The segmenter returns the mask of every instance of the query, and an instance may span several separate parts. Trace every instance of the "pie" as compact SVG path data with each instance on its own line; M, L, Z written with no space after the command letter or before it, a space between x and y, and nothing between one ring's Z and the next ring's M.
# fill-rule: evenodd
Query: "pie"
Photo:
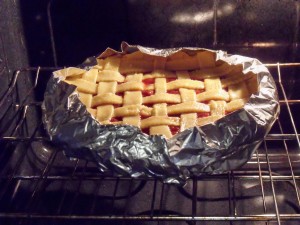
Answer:
M76 68L68 68L55 72L65 77L65 82L77 86L79 98L93 117L98 120L100 124L123 124L137 126L145 133L152 135L164 135L167 139L180 132L195 126L201 126L215 121L234 111L242 108L252 94L257 92L257 78L252 72L246 74L242 73L242 65L231 65L222 61L216 61L214 52L200 50L196 52L188 52L180 51L168 57L155 56L146 54L139 51L129 54L117 54L105 58L97 59L98 64L88 70Z

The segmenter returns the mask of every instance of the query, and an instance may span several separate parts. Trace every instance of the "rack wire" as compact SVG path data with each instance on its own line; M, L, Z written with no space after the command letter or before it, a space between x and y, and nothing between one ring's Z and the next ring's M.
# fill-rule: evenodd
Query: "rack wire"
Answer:
M0 100L0 107L3 111L0 115L0 220L8 223L17 221L21 224L37 223L41 220L50 224L59 224L67 221L90 224L104 224L110 221L118 221L124 224L130 224L137 221L141 224L183 224L196 224L200 221L211 224L251 224L255 223L260 224L293 224L300 220L300 196L299 191L300 174L299 135L297 130L298 124L297 116L300 100L290 98L285 83L288 75L286 69L298 72L300 68L300 63L276 63L267 65L275 76L280 96L281 114L270 133L248 163L240 169L226 174L191 178L183 188L165 184L155 179L136 179L100 174L95 165L87 161L81 160L69 161L58 147L52 145L45 132L41 120L41 101L33 98L37 90L42 90L52 71L59 69L58 67L42 67L22 69L15 71L9 87ZM18 91L18 84L21 76L32 76L32 88L23 96L15 96ZM33 119L36 126L30 126Z

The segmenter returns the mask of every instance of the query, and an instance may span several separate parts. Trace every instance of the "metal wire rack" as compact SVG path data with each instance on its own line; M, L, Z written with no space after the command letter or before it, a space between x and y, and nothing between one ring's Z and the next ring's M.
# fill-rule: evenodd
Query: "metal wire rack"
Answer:
M281 107L281 114L270 133L248 163L241 169L220 175L197 177L190 179L184 187L177 187L173 185L166 185L155 179L135 179L104 174L100 174L95 166L91 162L80 160L70 161L62 153L58 147L51 144L43 128L41 120L41 104L43 91L52 71L60 68L46 67L28 68L15 71L9 87L0 98L0 209L0 223L39 224L42 220L44 224L78 223L83 224L112 224L116 223L129 224L212 224L298 224L300 219L300 157L299 153L300 143L297 129L298 125L299 98L290 96L292 87L288 81L294 82L294 75L300 72L300 63L276 63L267 65L277 81ZM29 78L27 82L32 82L32 88L27 91L26 95L18 95L18 82L22 81L21 76Z

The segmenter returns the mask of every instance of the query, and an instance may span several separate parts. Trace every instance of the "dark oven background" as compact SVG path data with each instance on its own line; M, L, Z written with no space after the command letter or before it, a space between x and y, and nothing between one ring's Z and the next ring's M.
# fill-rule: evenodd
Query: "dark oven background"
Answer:
M0 7L0 189L0 224L74 224L119 224L125 218L124 224L251 224L268 224L298 224L300 217L299 181L300 177L299 139L297 130L300 120L297 116L300 112L300 92L296 89L299 85L300 63L300 2L291 0L275 1L265 1L215 0L207 1L113 0L109 1L89 0L0 0ZM233 54L239 54L256 58L267 64L277 83L281 102L281 115L263 144L247 165L239 170L218 176L210 176L191 179L184 188L166 185L156 180L133 180L129 178L100 177L94 164L79 160L70 162L47 140L41 121L40 103L43 99L43 91L52 71L59 67L78 65L90 56L97 55L108 47L119 49L122 41L151 47L164 48L186 46L226 50Z
M164 1L154 0L142 1L134 0L122 1L118 0L106 1L89 0L85 1L79 0L31 0L11 1L3 0L2 4L1 23L5 32L4 39L12 39L11 44L8 40L4 42L14 46L6 45L6 51L11 51L18 44L27 49L27 53L22 56L27 57L31 66L49 66L55 64L53 57L53 49L55 49L58 66L75 65L81 63L87 56L96 55L108 47L119 49L121 41L153 47L162 48L185 46L193 46L227 50L230 53L237 53L259 58L265 62L290 62L296 60L299 47L299 2L290 0L276 1L241 1L237 0L221 1ZM50 31L49 26L53 27L53 39ZM51 16L51 25L48 23Z

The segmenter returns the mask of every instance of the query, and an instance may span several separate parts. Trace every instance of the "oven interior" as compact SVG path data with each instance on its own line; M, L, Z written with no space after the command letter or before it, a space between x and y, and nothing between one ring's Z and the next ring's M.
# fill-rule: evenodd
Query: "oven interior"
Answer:
M12 1L4 0L0 2L0 196L0 224L219 224L298 224L300 219L300 142L298 133L300 106L300 92L297 88L300 80L300 37L299 32L300 2L291 0L277 1L241 1L237 0L215 1L161 1L155 0L141 1L133 0L123 1L67 0L63 1L53 0ZM87 57L98 54L108 47L118 49L122 41L151 47L164 48L186 46L225 50L229 53L257 58L267 65L276 82L280 98L281 113L267 137L248 163L240 169L221 175L203 176L190 179L184 187L165 184L155 179L134 179L127 177L114 177L109 174L100 174L93 163L82 160L69 161L63 154L60 148L50 143L41 120L41 104L47 82L53 71L66 66L78 65Z

